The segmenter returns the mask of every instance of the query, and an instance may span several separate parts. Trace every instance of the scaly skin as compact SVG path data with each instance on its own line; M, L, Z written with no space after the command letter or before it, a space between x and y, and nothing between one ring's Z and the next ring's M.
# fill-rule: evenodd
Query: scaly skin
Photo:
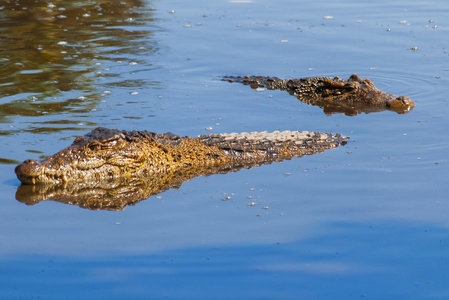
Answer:
M183 173L206 174L213 169L215 173L241 167L250 167L258 165L324 151L346 142L347 138L337 135L315 132L291 132L224 134L201 135L194 138L176 136L170 133L162 134L145 131L122 131L100 127L83 136L76 138L72 145L41 161L27 160L16 167L15 172L23 184L33 184L44 183L55 184L79 182L88 182L94 185L101 185L108 181L123 178L130 179L144 177L149 178L166 174L173 174L169 176L178 176Z
M359 114L363 112L366 113L388 110L403 114L412 110L415 104L410 98L404 96L398 97L395 95L383 92L377 89L369 79L363 79L354 73L348 80L344 80L337 77L332 78L328 77L316 77L286 80L275 77L251 76L229 76L222 79L231 82L239 82L250 86L254 89L259 88L266 88L270 90L277 90L286 91L293 95L305 103L321 107L326 114L339 113L344 113L351 116Z
M160 134L144 131L124 131L102 128L97 128L86 135L75 139L72 145L41 161L27 160L16 167L16 174L23 184L17 189L16 200L31 205L42 201L51 200L91 209L122 210L128 205L133 205L156 194L161 193L170 188L179 188L182 183L195 177L226 173L305 155L310 155L345 144L348 138L340 135L315 132L266 132L254 133L201 135L194 138L176 136L170 133Z

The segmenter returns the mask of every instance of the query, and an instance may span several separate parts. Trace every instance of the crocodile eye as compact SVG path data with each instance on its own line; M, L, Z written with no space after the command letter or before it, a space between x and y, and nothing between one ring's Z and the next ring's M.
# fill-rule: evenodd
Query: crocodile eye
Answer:
M90 144L88 145L89 149L94 150L98 150L102 147L97 143L92 143L94 144Z
M352 83L346 83L344 86L344 88L348 90L352 90L356 89L356 85L355 84L351 82Z

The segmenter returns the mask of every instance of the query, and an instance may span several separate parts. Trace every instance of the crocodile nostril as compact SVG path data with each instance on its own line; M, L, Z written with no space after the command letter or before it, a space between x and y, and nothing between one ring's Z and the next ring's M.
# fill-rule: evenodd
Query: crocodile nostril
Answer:
M403 104L407 104L407 105L411 103L411 102L410 98L405 96L401 96L401 97L396 98L401 101Z

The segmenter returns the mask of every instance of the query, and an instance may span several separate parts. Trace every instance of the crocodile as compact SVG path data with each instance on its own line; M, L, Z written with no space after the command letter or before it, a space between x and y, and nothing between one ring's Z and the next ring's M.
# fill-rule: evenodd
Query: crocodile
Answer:
M195 177L232 172L245 168L249 168L322 152L347 143L348 138L338 134L305 131L261 132L200 135L193 137L183 137L170 133L160 134L148 131L128 131L98 127L86 135L77 137L70 146L40 161L26 160L15 168L16 175L22 183L15 197L20 201L31 203L49 199L72 203L87 207L122 207L127 204L132 204L169 189L179 187L182 183Z
M255 76L226 76L221 79L224 81L244 83L254 89L263 88L271 90L277 90L286 91L302 102L322 108L325 114L342 113L350 116L354 116L362 113L368 113L389 110L401 114L407 113L413 109L415 104L409 97L403 96L399 97L395 95L384 92L376 88L372 81L368 79L362 79L358 74L352 74L347 81L336 77L314 77L295 79L282 79L277 77Z

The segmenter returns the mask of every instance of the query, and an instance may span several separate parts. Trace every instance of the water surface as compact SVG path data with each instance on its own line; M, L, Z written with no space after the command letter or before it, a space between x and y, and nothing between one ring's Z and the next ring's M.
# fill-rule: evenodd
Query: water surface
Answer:
M1 299L75 299L85 297L100 299L250 299L327 299L331 298L412 299L447 299L449 295L449 204L448 129L449 101L448 3L444 1L377 1L366 3L352 0L320 2L276 1L221 1L217 2L151 1L19 1L0 5L1 52L0 89L1 178L0 219ZM339 133L352 137L348 145L319 154L229 174L199 177L119 212L95 211L50 201L27 206L14 198L19 184L13 172L16 163L28 158L37 159L54 153L97 126L134 130L169 131L181 135L268 130L306 130ZM319 107L306 105L283 91L255 91L246 86L220 81L223 75L264 75L291 78L326 75L347 78L354 73L370 78L381 90L414 99L416 106L410 113L401 115L388 111L351 117L341 114L325 115Z

